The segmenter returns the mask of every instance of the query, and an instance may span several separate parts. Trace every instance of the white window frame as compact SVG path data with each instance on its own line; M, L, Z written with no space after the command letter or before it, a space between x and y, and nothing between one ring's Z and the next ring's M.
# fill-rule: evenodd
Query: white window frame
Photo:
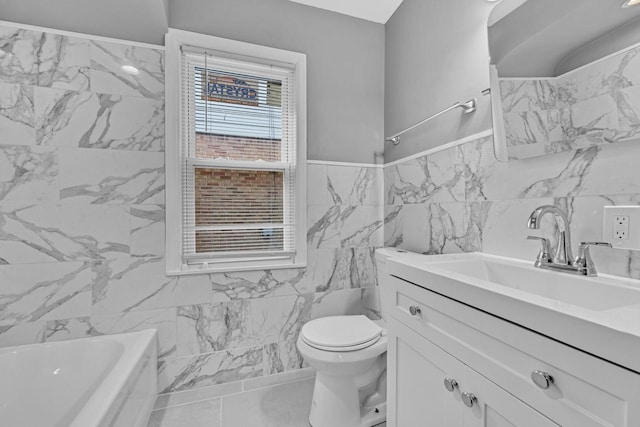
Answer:
M165 95L166 99L165 110L166 119L165 168L166 191L166 275L178 275L288 268L301 268L306 266L306 184L307 140L306 55L304 54L170 28L165 38ZM295 260L273 259L221 260L217 258L210 263L188 264L183 262L183 192L181 123L183 119L181 112L181 74L182 46L189 46L220 51L270 62L291 64L295 67L296 79L295 95L296 99L297 162L296 167L296 224L295 231L296 253Z

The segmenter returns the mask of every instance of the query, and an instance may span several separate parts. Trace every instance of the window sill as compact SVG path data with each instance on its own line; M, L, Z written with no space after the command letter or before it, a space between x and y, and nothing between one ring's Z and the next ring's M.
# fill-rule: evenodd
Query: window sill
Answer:
M202 268L195 268L188 270L167 270L165 275L170 276L197 275L203 274L226 273L230 272L253 271L271 270L292 269L300 269L306 267L306 263L298 263L294 264L277 264L266 266L247 265L245 266L221 266Z

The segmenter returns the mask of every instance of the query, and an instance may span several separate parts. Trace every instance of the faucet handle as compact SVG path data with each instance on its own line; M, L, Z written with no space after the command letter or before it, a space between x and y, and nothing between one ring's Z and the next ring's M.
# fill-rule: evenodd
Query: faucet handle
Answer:
M594 263L590 256L589 248L592 246L608 247L610 248L613 246L607 242L581 242L578 248L578 255L575 261L575 265L579 268L584 269L587 276L596 276L597 274Z
M550 243L548 239L542 237L534 236L528 235L530 236L526 236L526 240L536 240L540 241L541 245L541 249L537 257L535 265L538 266L544 263L551 262L550 249Z

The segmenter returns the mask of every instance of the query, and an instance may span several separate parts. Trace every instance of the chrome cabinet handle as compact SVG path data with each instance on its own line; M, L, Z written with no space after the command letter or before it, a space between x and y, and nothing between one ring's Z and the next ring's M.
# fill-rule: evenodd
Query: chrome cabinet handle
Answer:
M421 314L421 310L419 306L413 306L413 305L409 307L409 311L411 315L416 316L420 314Z
M544 390L548 389L553 383L553 377L549 373L542 371L538 370L534 370L531 374L531 378L535 385Z
M445 388L450 392L453 392L458 386L457 380L449 378L445 378L444 381Z
M461 397L463 402L467 407L472 408L477 401L476 397L473 393L469 393L465 392L464 394L463 392Z

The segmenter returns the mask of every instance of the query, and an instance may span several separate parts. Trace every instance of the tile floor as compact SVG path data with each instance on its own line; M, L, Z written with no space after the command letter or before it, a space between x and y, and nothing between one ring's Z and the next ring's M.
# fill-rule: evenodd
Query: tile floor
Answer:
M176 393L159 397L147 427L309 427L308 419L314 382L314 377L306 373L298 373L288 376L272 378L266 377L259 379L226 385L190 392ZM385 423L375 427L386 427ZM274 384L274 380L280 383Z

